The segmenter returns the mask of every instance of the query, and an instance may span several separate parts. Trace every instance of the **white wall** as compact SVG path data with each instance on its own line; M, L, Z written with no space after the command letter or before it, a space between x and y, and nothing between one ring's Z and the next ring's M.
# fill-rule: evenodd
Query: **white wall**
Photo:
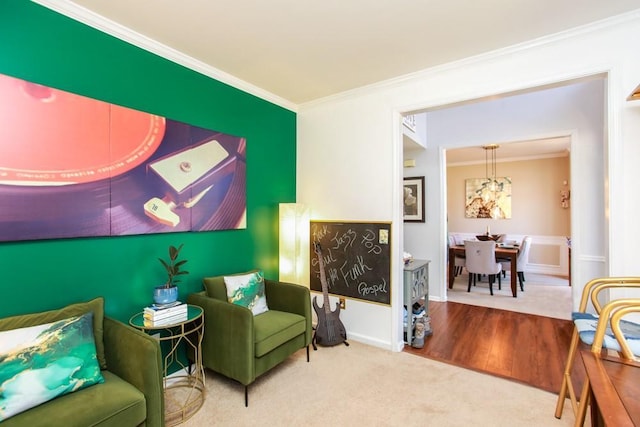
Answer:
M485 178L485 164L471 164L447 167L447 192L448 226L449 232L461 232L476 235L485 232L488 226L493 234L529 234L555 236L570 236L570 209L561 207L560 191L564 188L563 182L569 180L570 174L569 159L566 152L562 157L539 158L516 161L497 162L498 177L509 177L511 181L511 219L466 218L466 180L472 178ZM601 178L599 187L603 187ZM483 150L478 148L479 153Z
M640 222L636 218L640 205L635 188L640 179L640 143L640 106L626 102L625 98L640 81L640 63L636 41L640 39L640 12L554 38L548 38L515 48L429 70L415 75L301 106L298 118L298 201L309 206L312 219L392 221L392 307L349 301L341 315L351 338L397 350L402 349L402 267L403 225L401 215L402 158L400 112L412 111L545 85L600 73L608 73L607 135L603 138L608 145L603 165L608 174L603 197L609 203L599 207L609 227L606 242L591 241L588 237L593 231L593 218L582 219L591 197L587 189L579 191L573 175L572 211L574 264L581 268L574 270L574 283L578 284L598 274L623 275L638 274L634 243L640 232ZM426 178L428 182L425 241L445 242L445 221L441 193L446 191L443 166L444 149L451 147L452 141L441 140L438 146L427 141ZM430 277L432 290L444 289L444 248L436 244L422 255L433 260ZM602 139L602 135L584 135L580 133L573 136L581 142L577 146L578 158L602 155L581 141ZM609 266L601 265L608 254Z

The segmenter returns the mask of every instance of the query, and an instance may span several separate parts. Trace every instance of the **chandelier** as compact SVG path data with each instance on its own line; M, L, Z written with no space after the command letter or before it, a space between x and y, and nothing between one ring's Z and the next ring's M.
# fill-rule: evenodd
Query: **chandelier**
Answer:
M499 188L499 184L497 180L496 155L496 151L500 146L497 144L490 144L482 146L485 151L485 173L486 181L483 190L483 195L482 197L486 207L487 207L491 218L497 219L502 217L502 213L498 203L497 193Z

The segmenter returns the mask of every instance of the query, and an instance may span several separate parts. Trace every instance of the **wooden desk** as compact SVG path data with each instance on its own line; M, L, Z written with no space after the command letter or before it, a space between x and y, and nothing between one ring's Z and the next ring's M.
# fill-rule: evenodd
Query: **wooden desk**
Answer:
M591 387L591 419L594 426L604 425L612 427L640 426L640 364L632 362L624 362L618 358L600 356L593 353L588 349L582 349L581 355Z
M511 276L511 288L513 297L517 297L517 256L520 250L516 248L506 248L496 247L496 258L506 258L510 259ZM455 256L465 256L465 247L462 245L458 245L449 247L449 290L453 287L455 276Z

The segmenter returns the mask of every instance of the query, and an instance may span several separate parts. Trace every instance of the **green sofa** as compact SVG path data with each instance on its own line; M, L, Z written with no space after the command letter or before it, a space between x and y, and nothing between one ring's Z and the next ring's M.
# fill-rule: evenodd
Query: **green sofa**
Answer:
M159 427L164 426L164 401L162 375L162 358L159 342L148 335L114 319L103 315L103 298L97 298L89 302L71 305L61 309L0 319L0 331L27 327L52 322L92 311L94 320L93 324L98 360L101 366L107 368L101 370L104 382L58 397L13 416L0 423L1 427L76 426L112 426L116 427L139 426Z
M248 387L258 377L280 363L298 350L307 347L307 363L309 359L309 347L312 337L312 320L309 289L299 285L269 280L265 280L265 292L269 311L255 316L248 308L228 302L224 276L203 278L204 291L189 295L187 301L203 308L205 325L202 347L203 364L207 368L239 382L245 386L245 406L248 406Z

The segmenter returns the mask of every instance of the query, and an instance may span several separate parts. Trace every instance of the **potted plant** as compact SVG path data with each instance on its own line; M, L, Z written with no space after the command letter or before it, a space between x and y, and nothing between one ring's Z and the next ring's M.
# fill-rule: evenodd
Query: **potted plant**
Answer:
M178 260L178 257L184 245L182 244L177 247L170 245L169 248L169 260L168 262L161 258L158 258L165 269L167 274L167 280L164 285L156 287L154 291L154 302L157 304L168 304L176 301L178 297L178 289L177 285L180 281L179 276L188 274L189 272L182 269L187 260Z

